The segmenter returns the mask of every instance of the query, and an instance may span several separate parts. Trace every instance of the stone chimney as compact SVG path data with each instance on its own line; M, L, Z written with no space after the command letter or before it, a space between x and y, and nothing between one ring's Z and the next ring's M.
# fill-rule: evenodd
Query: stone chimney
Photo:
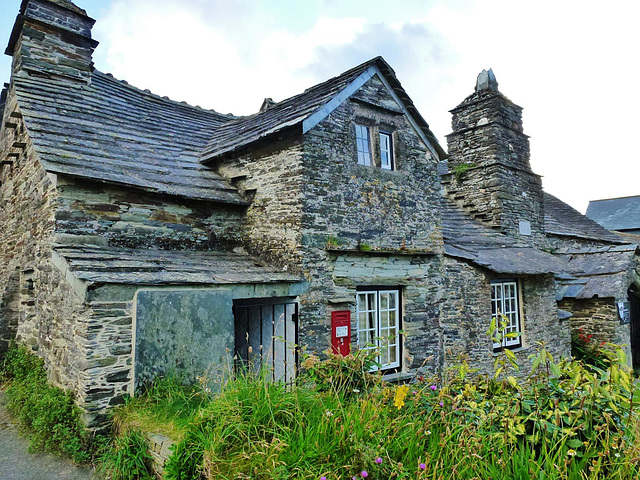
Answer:
M92 53L98 43L91 38L91 28L96 21L87 16L86 12L68 0L23 0L5 54L13 57L12 68L13 75L23 72L45 76L62 78L89 84L93 68Z
M477 220L508 235L533 243L543 238L544 226L543 196L541 178L532 172L529 161L530 153L528 136L523 133L522 108L513 103L498 91L498 83L492 71L483 70L478 77L475 92L451 111L453 132L447 136L448 146L448 171L442 178L447 195Z

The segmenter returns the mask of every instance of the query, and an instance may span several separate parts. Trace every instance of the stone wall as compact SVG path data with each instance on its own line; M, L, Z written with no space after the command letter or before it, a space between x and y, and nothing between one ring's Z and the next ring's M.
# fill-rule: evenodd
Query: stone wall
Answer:
M2 151L9 153L12 164L3 166L0 194L0 243L3 247L0 251L0 324L6 336L15 334L18 341L28 346L44 359L50 380L57 385L73 391L77 398L81 398L85 387L86 349L82 333L86 329L87 309L83 303L82 292L70 284L53 262L52 246L55 223L54 217L57 204L55 177L47 174L40 163L27 134L18 110L10 96L2 134Z
M378 77L373 77L350 98L305 136L303 169L305 178L303 227L304 243L313 248L330 238L336 247L355 250L363 247L374 251L440 253L443 244L439 214L434 206L439 204L440 185L436 169L437 161L411 125ZM395 167L393 171L357 164L355 123L369 126L372 140L374 164L379 154L378 131L383 130L392 133Z
M92 59L92 54L97 42L91 41L91 31L94 21L78 11L73 12L52 2L37 0L31 0L26 6L21 35L14 44L10 44L13 53L13 72L23 69L58 75L88 83L93 66Z
M230 248L239 244L239 230L243 209L239 207L200 202L137 191L127 188L58 176L58 207L55 213L57 240L60 243L90 242L107 245L135 248L156 248L176 250L203 250L211 247Z
M581 332L587 335L592 335L591 341L593 345L597 346L604 342L621 345L628 357L630 366L632 360L630 342L630 324L621 325L615 299L611 298L594 298L592 299L565 299L558 303L559 308L570 311L573 315L570 319L571 330L576 333Z
M490 283L492 279L516 279L519 285L522 317L522 347L514 350L522 375L528 374L530 362L528 356L535 352L537 348L536 342L543 341L556 359L570 357L570 331L568 321L559 321L554 296L555 288L552 275L529 276L525 277L501 276L477 269L465 263L448 257L445 262L445 290L446 300L443 304L441 323L443 331L444 368L458 364L461 359L466 359L472 367L486 373L492 371L494 358L492 342L487 332L491 318L491 298Z
M320 321L302 323L301 342L311 351L320 352L330 347L330 311L335 310L351 309L352 329L351 347L357 344L356 292L358 287L369 286L384 286L400 289L402 310L402 353L401 370L405 372L414 372L420 369L431 372L437 372L441 363L442 335L438 322L440 307L442 301L441 278L441 257L428 255L381 255L377 254L347 253L340 254L336 252L331 254L332 268L332 282L325 288L316 288L307 298L303 297L301 315L317 305L322 305L322 311L318 314Z
M447 136L449 155L449 173L443 177L448 196L455 201L475 219L521 240L543 244L544 234L544 211L541 178L532 172L529 161L530 153L528 137L523 133L522 109L497 91L497 85L495 89L486 89L477 91L452 110L453 117L452 121L453 133ZM531 235L520 235L520 221L530 222Z
M231 288L217 289L185 289L173 290L169 289L141 290L136 295L135 356L135 375L136 387L152 382L158 374L176 374L195 384L197 376L205 375L219 381L227 376L233 367L234 338L233 293Z
M399 106L377 77L373 77L348 100L304 136L304 150L302 164L304 177L302 231L303 272L310 284L308 293L301 296L300 327L301 344L311 351L320 352L329 347L331 310L350 308L355 322L355 287L376 286L400 287L404 300L405 329L411 332L405 339L405 352L410 358L402 363L405 369L415 369L432 353L438 352L439 336L437 325L439 268L443 243L439 213L433 206L438 204L439 179L436 173L436 160L401 111ZM395 167L393 171L358 164L355 131L355 123L369 126L371 136L373 163L379 162L380 149L377 132L383 130L392 134Z
M224 177L230 179L243 195L254 198L237 229L242 238L244 246L252 254L262 258L270 263L285 265L292 271L300 271L301 254L300 250L302 210L300 200L303 185L301 166L302 146L297 139L287 139L256 148L252 152L240 155L234 158L216 161L212 166Z

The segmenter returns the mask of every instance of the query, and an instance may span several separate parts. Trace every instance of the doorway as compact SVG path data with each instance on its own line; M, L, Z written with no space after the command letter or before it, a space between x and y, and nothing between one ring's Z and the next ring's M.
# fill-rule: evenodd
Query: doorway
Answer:
M630 303L630 339L632 355L632 363L635 371L640 371L640 289L633 284L628 291L628 299Z

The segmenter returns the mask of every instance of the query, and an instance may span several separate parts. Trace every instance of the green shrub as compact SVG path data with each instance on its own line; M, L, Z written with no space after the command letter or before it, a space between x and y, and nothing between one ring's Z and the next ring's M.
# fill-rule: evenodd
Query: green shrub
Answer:
M364 393L380 383L381 379L379 375L371 373L372 368L376 367L378 351L374 349L362 349L345 356L335 354L329 351L326 360L322 361L314 355L309 355L302 364L303 370L299 383L313 386L321 392L332 391L342 396L349 397L355 394Z
M12 345L4 357L2 368L2 377L6 384L5 392L9 411L18 418L21 427L29 430L30 450L40 450L67 455L78 463L85 463L91 459L91 439L86 433L79 408L75 403L71 393L48 384L42 360L29 352L26 348Z

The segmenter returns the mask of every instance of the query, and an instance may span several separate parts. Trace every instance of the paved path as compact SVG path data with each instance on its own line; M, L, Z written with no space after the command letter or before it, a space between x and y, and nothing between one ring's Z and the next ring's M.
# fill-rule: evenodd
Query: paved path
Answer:
M70 460L42 453L28 454L28 440L18 435L14 421L7 413L2 392L0 390L0 480L90 480L94 478L90 469L76 467Z

